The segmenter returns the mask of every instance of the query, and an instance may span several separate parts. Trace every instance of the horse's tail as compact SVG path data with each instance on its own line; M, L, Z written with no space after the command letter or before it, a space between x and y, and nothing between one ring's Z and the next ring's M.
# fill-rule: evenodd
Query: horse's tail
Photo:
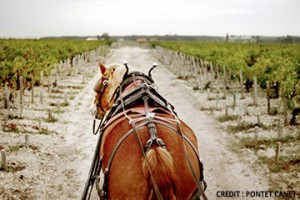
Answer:
M167 150L161 147L156 147L151 149L147 152L143 161L143 172L147 179L150 186L149 189L149 200L159 199L157 196L157 192L161 194L162 199L175 200L176 198L176 185L177 179L174 168L173 159ZM155 182L159 191L159 192L155 191Z

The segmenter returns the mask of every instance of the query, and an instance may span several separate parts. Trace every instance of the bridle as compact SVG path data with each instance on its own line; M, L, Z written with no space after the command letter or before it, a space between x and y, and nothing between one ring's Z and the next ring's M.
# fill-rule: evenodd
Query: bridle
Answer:
M116 89L115 90L110 100L107 104L107 106L111 104L112 101L114 101L119 93L120 90L124 90L129 83L133 81L135 81L135 77L138 76L140 76L145 80L150 83L154 83L154 80L153 82L152 77L148 77L143 74L139 72L133 72L129 74L126 71L126 73L123 78L123 79ZM105 111L102 105L102 100L105 90L109 84L108 78L103 78L102 76L101 81L101 82L95 85L94 90L96 93L100 95L96 104L97 108L99 107L102 112L106 112Z
M104 78L103 79L102 77L101 82L100 84L96 84L95 88L94 86L94 91L98 94L100 95L96 104L101 110L102 111L104 112L104 108L102 107L102 103L101 103L105 89L107 88L109 81L108 83L108 79Z
M122 143L130 134L134 134L137 138L144 156L145 157L144 153L150 149L153 142L157 142L155 144L164 148L165 144L157 135L155 124L160 124L169 128L182 137L183 141L186 141L193 149L198 159L200 171L200 180L198 180L195 170L192 165L189 157L185 154L190 169L197 187L197 189L193 195L193 197L198 197L203 196L203 200L207 198L204 192L206 188L206 183L203 176L203 165L196 149L186 136L184 136L181 129L179 118L178 118L173 106L166 101L163 97L159 95L153 87L154 82L151 76L151 69L148 76L147 76L139 72L125 73L122 81L118 85L106 106L108 106L115 100L114 104L107 114L105 114L102 118L98 128L95 133L95 119L94 122L93 133L96 134L100 130L102 133L105 128L106 121L114 116L122 109L123 109L124 114L129 120L132 127L119 141L109 158L109 161L104 173L104 182L102 190L97 187L100 198L107 199L108 183L109 169L115 154ZM130 106L134 98L128 98L131 97L138 97L143 100L146 114L146 116L141 118L133 119L126 115L125 109L126 105ZM176 128L164 122L172 119L162 118L157 118L149 112L149 103L151 99L159 106L173 114L175 118L172 122L175 122ZM106 113L101 103L105 91L109 85L109 79L103 77L95 84L94 90L99 96L97 103L97 108L100 108L103 113ZM137 129L143 126L147 126L151 138L146 142L144 148L138 136ZM93 165L97 164L97 168L91 168L90 174L96 173L99 176L102 165L102 158L96 156L99 154L95 153L92 166L96 167ZM134 90L124 96L121 95L125 88L132 83L135 83L136 79L140 80L144 83L140 85ZM88 193L91 185L93 185L96 175L93 180L89 179L83 194L84 200ZM151 180L154 186L155 193L160 200L162 198L155 179L151 176ZM100 134L100 138L97 144L96 151L99 150L102 139L102 134ZM137 121L143 121L143 124L136 124ZM98 113L97 111L96 117L97 119ZM204 189L201 187L203 183ZM186 153L186 146L185 151Z
M99 97L98 100L96 104L97 108L99 107L102 112L106 112L105 111L103 107L101 101L102 103L102 100L105 90L109 84L109 82L107 78L103 78L100 80L102 80L100 84L96 84L95 88L94 86L94 90L98 95L99 93ZM107 104L107 106L111 104L111 103L116 97L117 92L118 94L118 88L120 87L118 87L113 94L110 100Z

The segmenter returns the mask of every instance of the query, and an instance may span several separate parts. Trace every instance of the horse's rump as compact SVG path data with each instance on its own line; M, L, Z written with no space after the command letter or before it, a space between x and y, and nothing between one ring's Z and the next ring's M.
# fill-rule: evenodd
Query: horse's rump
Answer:
M120 145L116 152L111 164L109 171L109 178L108 182L109 188L108 194L109 198L120 199L125 196L131 199L147 199L154 192L150 190L152 183L151 179L149 178L150 174L144 171L148 168L143 160L142 150L134 132L134 130ZM155 144L148 153L150 160L152 156L156 156L155 166L157 163L158 170L163 171L160 168L159 162L163 162L168 158L168 153L173 160L174 177L171 177L171 182L173 182L176 199L189 199L191 194L196 190L196 184L191 173L185 153L184 146L186 146L186 151L199 180L200 172L198 158L190 144L182 139L182 137L175 131L170 128L156 122L156 126L158 137L162 139L166 145L167 151L162 154L158 147ZM132 126L124 115L108 126L104 132L103 141L101 152L101 156L103 156L103 170L107 167L111 155L120 140L128 131L132 130ZM191 142L193 146L197 148L197 140L193 132L185 123L181 121L181 126L182 132ZM143 147L149 138L149 134L147 126L142 126L136 129ZM156 116L173 119L172 115L166 114L156 114ZM166 122L173 127L176 128L177 124L170 122ZM130 115L131 118L135 118L141 115ZM143 120L136 124L137 127L145 121ZM156 179L163 179L166 177L156 177ZM161 188L161 192L163 192L164 188ZM157 180L158 182L162 180Z

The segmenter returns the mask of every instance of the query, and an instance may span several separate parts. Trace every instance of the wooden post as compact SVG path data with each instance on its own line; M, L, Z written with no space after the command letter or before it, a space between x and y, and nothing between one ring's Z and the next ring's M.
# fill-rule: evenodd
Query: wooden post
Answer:
M276 151L275 158L275 162L278 163L280 158L280 154L281 142L277 142L276 145Z
M234 91L233 96L233 103L232 108L235 109L236 107L236 93Z
M258 140L259 128L260 127L256 125L255 128L255 141L257 144Z
M29 135L27 134L25 134L25 146L27 150L29 147Z
M31 103L34 103L34 82L32 79L30 85L31 83Z
M242 116L238 115L237 122L239 124L243 123L242 122Z
M283 95L282 99L283 97L283 102L284 116L284 126L288 126L289 122L288 124L288 111L287 100L285 96Z
M43 81L44 77L44 72L42 70L40 73L40 85L43 86L43 85L44 79Z
M8 87L6 83L5 86L5 99L7 111L7 118L9 118L10 114L10 92Z
M267 96L267 112L270 116L271 113L270 100L270 82L268 81L266 81Z
M219 92L216 97L216 110L218 110L219 106Z
M48 93L51 93L51 87L50 83L50 79L49 75L47 79L48 81Z
M58 93L59 89L59 80L57 80L56 83L56 90Z
M257 114L256 113L257 121L258 126L260 126L261 123L260 116L261 115Z
M229 114L228 109L228 105L225 105L225 116L229 116L229 115L228 112Z
M58 79L58 68L57 64L54 66L55 70L55 83Z
M43 81L44 77L44 74L42 70L40 73L40 87L41 85L40 94L40 103L43 103L43 93L44 83L43 85L44 79Z
M50 96L50 94L51 94L53 89L53 85L51 85L49 91L48 95Z
M39 129L39 132L43 131L42 130L42 121L43 120L39 119L39 127L38 125Z
M224 64L223 67L223 75L224 81L225 91L227 88L227 81L226 72L226 68Z
M231 79L232 75L232 71L229 67L228 80L230 87L232 84L232 80Z
M216 71L217 75L216 73L217 77L217 84L220 85L220 69L219 65L216 65Z
M210 62L210 66L211 76L211 81L213 82L215 78L215 75L213 66L212 62Z
M278 124L277 136L278 137L276 138L280 140L282 137L283 131L283 127L279 119Z
M1 151L1 170L2 168L5 172L7 169L7 162L6 155L6 151L7 150L3 149Z
M64 90L64 101L66 105L68 103L68 99L67 94Z
M23 76L20 76L19 82L20 84L20 116L19 116L21 119L23 112L23 94L24 90L23 89Z
M41 87L40 92L40 103L43 104L43 87Z
M258 105L257 102L257 91L258 93L257 88L258 90L257 85L257 77L256 76L253 78L254 82L254 94L253 99L253 103L256 107Z
M60 107L60 100L58 98L56 105L57 103L57 108L59 111Z
M243 85L243 75L241 70L239 74L240 78L240 82L241 92L241 97L239 98L244 99L245 99L245 97Z
M48 109L48 119L51 119L52 117L52 113L51 109Z
M248 107L245 103L244 108L244 114L245 116L250 114L249 113Z
M73 90L71 85L70 90L70 98L73 99Z

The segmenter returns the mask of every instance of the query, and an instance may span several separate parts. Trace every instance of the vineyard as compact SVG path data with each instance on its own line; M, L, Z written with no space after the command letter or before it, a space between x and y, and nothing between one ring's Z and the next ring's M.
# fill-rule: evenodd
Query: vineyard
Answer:
M231 80L239 80L241 71L245 79L252 81L254 77L257 77L258 84L262 85L262 88L266 88L266 81L279 84L282 90L285 90L287 98L289 93L291 93L296 85L299 94L300 90L299 82L300 78L300 44L258 44L209 42L153 42L153 45L157 45L178 52L182 53L188 56L193 56L196 62L203 62L203 64L207 64L208 70L210 70L210 63L214 66L214 70L222 72L224 67L227 68Z
M11 83L18 79L18 76L23 76L24 80L33 79L36 85L40 80L40 73L42 70L45 75L49 75L50 71L60 64L60 62L64 62L72 66L78 60L75 56L82 54L85 56L84 53L98 48L100 46L111 42L105 41L90 41L78 40L48 39L35 40L5 39L0 39L0 81L2 85L5 81L16 88L17 83L15 84Z
M300 143L300 129L297 123L290 125L294 110L298 109L300 86L300 45L292 44L259 44L196 42L172 42L154 41L151 48L146 44L141 45L131 42L130 45L125 42L109 46L111 42L107 41L61 40L32 40L0 39L0 108L1 134L0 149L1 153L0 164L0 198L7 199L79 199L86 180L95 146L96 139L91 133L93 117L87 112L94 95L94 83L99 77L98 62L110 63L121 62L125 57L130 65L142 71L148 71L153 61L158 62L158 67L153 73L153 78L163 96L173 104L180 117L188 123L198 135L200 152L204 157L205 173L209 186L208 192L209 199L216 199L215 192L221 190L296 190L299 183ZM299 113L295 121L300 122Z

